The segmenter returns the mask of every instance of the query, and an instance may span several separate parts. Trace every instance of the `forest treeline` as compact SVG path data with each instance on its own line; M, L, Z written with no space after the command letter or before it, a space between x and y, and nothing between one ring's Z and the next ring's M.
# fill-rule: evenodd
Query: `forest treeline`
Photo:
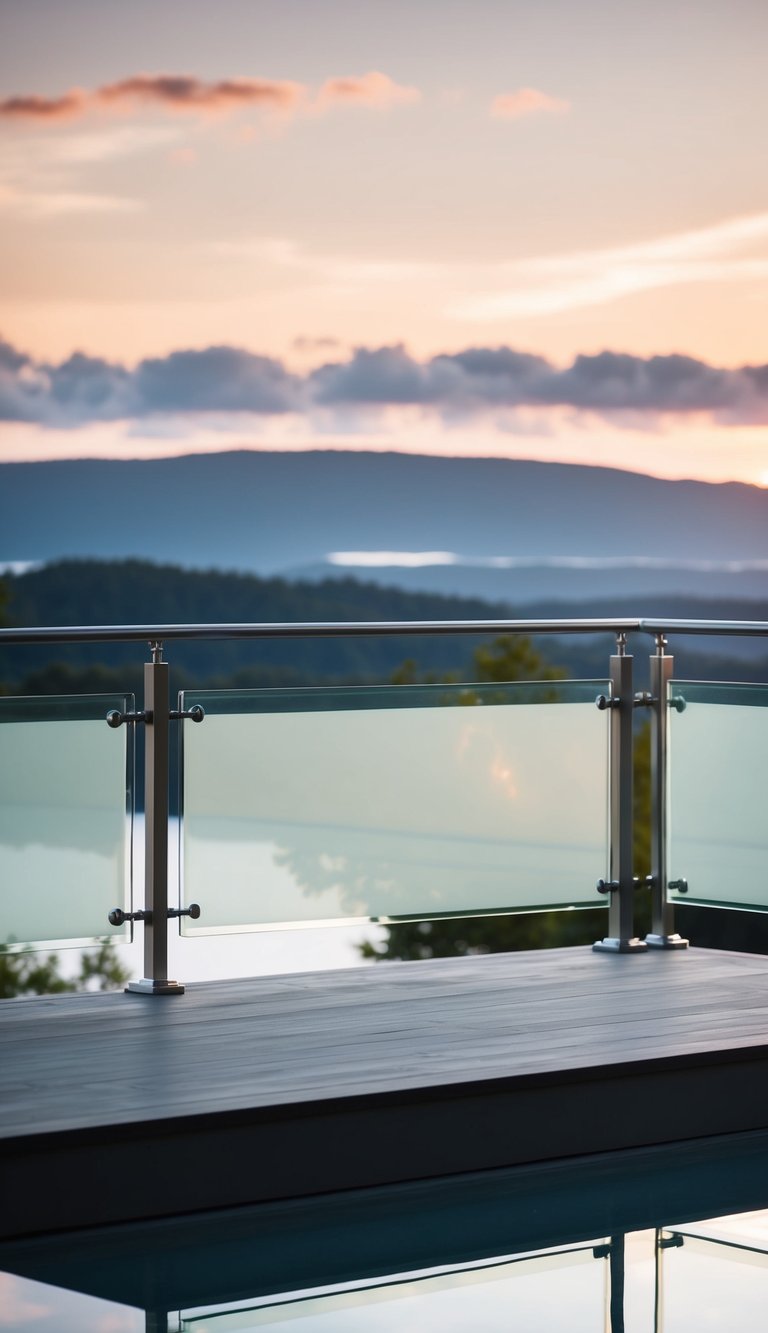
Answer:
M8 622L17 625L171 624L447 620L500 618L509 612L477 599L411 593L346 579L330 579L316 583L217 570L191 570L139 560L64 560L6 578ZM427 669L458 672L469 659L473 644L457 636L366 638L328 638L250 642L239 640L172 643L166 649L176 687L285 685L343 681L385 681L405 658L415 659ZM137 688L146 653L142 644L126 645L82 645L5 649L0 660L0 678L23 693L48 693L71 689Z
M136 559L107 561L66 559L5 577L7 623L25 626L119 624L461 620L606 614L605 608L528 605L516 608L472 598L403 591L347 577L312 582L217 570L197 570ZM361 683L387 681L406 659L415 661L423 671L471 678L473 655L482 638L407 635L389 638L363 637L249 642L234 640L176 643L167 647L175 687L250 687L349 681ZM141 644L16 647L0 651L0 679L8 693L58 693L139 689L145 650ZM610 635L540 640L535 647L578 678L604 677L613 642ZM698 678L768 680L768 661L729 661L726 650L717 659L694 643L680 654L681 665ZM677 616L725 618L729 611L719 601L669 608ZM761 604L739 603L730 614L739 619L765 619L767 609ZM644 669L644 648L637 648L639 673ZM620 614L633 614L636 608L623 607Z

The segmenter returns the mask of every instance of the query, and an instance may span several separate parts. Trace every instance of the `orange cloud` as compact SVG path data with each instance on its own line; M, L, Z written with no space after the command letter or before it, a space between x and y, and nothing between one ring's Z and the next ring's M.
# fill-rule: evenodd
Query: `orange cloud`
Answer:
M494 118L517 119L544 112L561 114L570 110L570 102L556 98L540 90L528 87L524 87L514 92L497 95L492 101L490 113Z
M370 71L361 76L338 77L327 80L319 90L316 105L322 107L337 104L355 104L383 108L420 101L421 93L417 88L398 84L387 75L377 71Z
M371 71L360 76L339 77L326 80L312 100L308 87L297 82L237 77L208 83L192 75L138 74L91 90L73 89L61 96L48 98L36 95L18 95L0 101L0 118L53 121L82 116L94 109L147 104L159 106L173 112L205 114L225 113L243 108L254 108L270 111L322 110L334 105L358 105L383 108L418 101L421 95L418 89L401 85L384 73Z
M237 78L208 83L192 76L163 74L157 75L139 74L99 88L92 95L92 100L107 105L127 101L149 102L162 105L172 110L213 112L230 110L245 106L253 106L282 110L291 109L306 95L303 86L294 82L243 78Z
M59 97L48 98L32 95L14 96L0 101L0 116L7 118L53 120L70 118L84 113L87 109L89 97L83 90L74 89Z
M85 114L94 107L140 102L157 104L176 111L208 112L227 111L243 106L253 106L279 110L291 109L307 94L302 85L286 81L263 80L240 78L207 83L192 76L163 74L155 75L139 74L89 91L74 89L59 97L46 98L34 95L13 97L0 101L0 117L49 120L65 119Z

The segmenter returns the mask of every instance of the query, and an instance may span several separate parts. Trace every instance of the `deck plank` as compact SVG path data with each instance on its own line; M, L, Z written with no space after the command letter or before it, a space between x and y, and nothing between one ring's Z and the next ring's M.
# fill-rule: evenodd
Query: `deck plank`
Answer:
M567 949L193 984L184 996L72 995L6 1001L0 1008L0 1184L12 1199L20 1181L58 1180L55 1197L6 1209L0 1236L92 1222L312 1193L317 1189L358 1187L590 1152L653 1145L685 1137L768 1129L768 958L701 950L617 956ZM117 1152L129 1171L149 1162L156 1182L132 1181L127 1200L110 1202L79 1182Z

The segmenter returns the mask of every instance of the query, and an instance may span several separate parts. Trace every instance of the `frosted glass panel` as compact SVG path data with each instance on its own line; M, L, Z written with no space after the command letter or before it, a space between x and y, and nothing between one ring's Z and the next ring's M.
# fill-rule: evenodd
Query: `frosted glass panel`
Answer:
M315 1293L296 1292L236 1308L181 1312L180 1328L188 1333L246 1333L247 1329L267 1333L295 1329L297 1333L391 1333L395 1330L443 1333L447 1330L482 1330L486 1333L508 1333L512 1330L554 1330L567 1327L569 1333L598 1333L606 1327L606 1259L595 1259L592 1246L533 1257L520 1256L507 1262L491 1262L474 1268L431 1275L399 1275L374 1285Z
M426 918L606 904L593 887L606 868L607 715L595 709L595 695L608 690L607 682L562 682L536 685L430 686L312 690L184 693L180 706L204 705L203 725L183 728L183 895L203 906L200 927L184 919L184 933L250 927L378 919Z
M87 696L50 698L0 698L0 943L74 942L127 933L108 924L108 910L126 903L126 868L130 838L127 748L134 744L127 728L111 730L104 721L108 709L134 709L133 696Z
M687 880L687 894L670 888L670 899L696 904L768 909L768 687L673 681L671 688L669 814L669 877L672 882Z

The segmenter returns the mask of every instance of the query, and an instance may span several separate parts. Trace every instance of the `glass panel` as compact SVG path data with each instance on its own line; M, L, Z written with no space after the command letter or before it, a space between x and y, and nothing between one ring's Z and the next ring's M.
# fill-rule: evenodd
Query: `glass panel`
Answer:
M394 1330L485 1330L489 1333L508 1333L509 1329L550 1330L562 1327L566 1309L568 1333L599 1333L606 1321L606 1261L595 1257L592 1245L538 1256L522 1256L447 1272L403 1275L365 1287L311 1293L297 1292L248 1307L182 1312L179 1326L187 1333L221 1333L276 1330L289 1326L306 1333L361 1333L361 1329L390 1333Z
M768 686L672 681L671 686L668 876L672 884L687 882L687 893L670 887L669 899L701 905L768 910Z
M125 906L130 864L133 742L132 728L109 729L104 718L108 710L133 711L133 695L28 698L0 698L0 943L81 943L109 935L126 936L125 928L114 929L106 918L111 907Z
M607 860L607 714L595 709L595 696L610 689L606 681L500 685L422 686L184 693L181 707L203 704L206 720L183 731L183 896L202 905L200 927L183 918L184 933L370 919L389 920L604 905L594 886Z
M2 1308L0 1312L0 1327L7 1333L145 1333L151 1327L144 1311L102 1299L57 1285L28 1280L10 1273L0 1273L0 1292L2 1296ZM154 1327L158 1329L171 1327L157 1323Z
M662 1231L659 1255L659 1313L665 1333L688 1333L705 1329L728 1329L729 1333L750 1333L760 1325L768 1291L768 1216L764 1211L698 1222L692 1225Z

